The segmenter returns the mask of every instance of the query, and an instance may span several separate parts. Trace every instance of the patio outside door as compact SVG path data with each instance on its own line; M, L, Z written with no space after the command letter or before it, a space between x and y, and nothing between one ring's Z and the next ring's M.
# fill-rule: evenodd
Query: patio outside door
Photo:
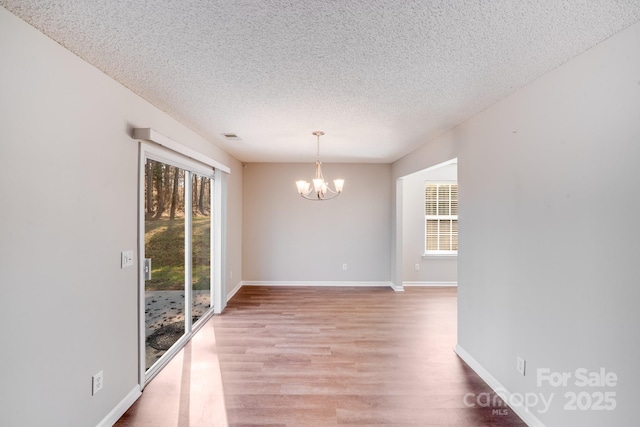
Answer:
M147 157L144 166L144 272L144 381L149 381L189 339L194 325L208 313L212 306L212 258L211 243L213 172L208 176L162 161Z

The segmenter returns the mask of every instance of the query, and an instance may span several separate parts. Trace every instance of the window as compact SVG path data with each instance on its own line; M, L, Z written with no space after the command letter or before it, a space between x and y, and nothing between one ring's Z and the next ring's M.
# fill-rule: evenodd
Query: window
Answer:
M425 255L456 255L458 247L458 185L454 182L425 182Z

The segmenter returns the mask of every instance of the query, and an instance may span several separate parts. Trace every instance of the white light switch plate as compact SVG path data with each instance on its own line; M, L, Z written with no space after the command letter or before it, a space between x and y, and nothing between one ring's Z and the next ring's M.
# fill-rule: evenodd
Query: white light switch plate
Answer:
M121 268L123 268L130 267L134 265L133 252L133 250L129 250L121 252Z
M517 370L520 374L524 376L526 371L526 360L519 356L517 356L517 360L516 365Z

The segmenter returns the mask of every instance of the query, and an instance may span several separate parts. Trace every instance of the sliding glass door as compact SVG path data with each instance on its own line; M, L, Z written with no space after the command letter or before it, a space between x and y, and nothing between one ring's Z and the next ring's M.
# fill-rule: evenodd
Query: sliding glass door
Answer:
M192 187L193 197L191 213L192 217L192 310L192 322L197 322L211 307L212 294L211 289L212 279L211 272L212 268L211 247L211 227L212 223L211 210L212 179L194 174L192 174Z
M148 381L185 343L200 320L210 313L212 306L212 251L213 171L193 170L188 161L178 158L175 164L163 156L155 156L145 153L144 166L144 219L143 223L144 249L143 280L144 311L141 315L144 332L144 381Z

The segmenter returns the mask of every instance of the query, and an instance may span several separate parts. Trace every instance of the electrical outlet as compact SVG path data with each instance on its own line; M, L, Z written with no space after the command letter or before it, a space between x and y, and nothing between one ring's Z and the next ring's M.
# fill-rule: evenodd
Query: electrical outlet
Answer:
M100 391L103 387L103 371L101 371L96 374L92 376L92 395L94 395Z
M233 277L233 271L230 271L230 279L234 278Z
M415 264L415 270L418 271L420 270L420 264Z
M129 250L121 252L121 268L123 268L130 267L134 265L133 254L133 250Z
M345 262L342 266L343 271L347 271L348 268L346 263Z
M522 357L518 356L517 355L517 360L516 367L518 372L524 376L525 376L526 370L526 362Z

